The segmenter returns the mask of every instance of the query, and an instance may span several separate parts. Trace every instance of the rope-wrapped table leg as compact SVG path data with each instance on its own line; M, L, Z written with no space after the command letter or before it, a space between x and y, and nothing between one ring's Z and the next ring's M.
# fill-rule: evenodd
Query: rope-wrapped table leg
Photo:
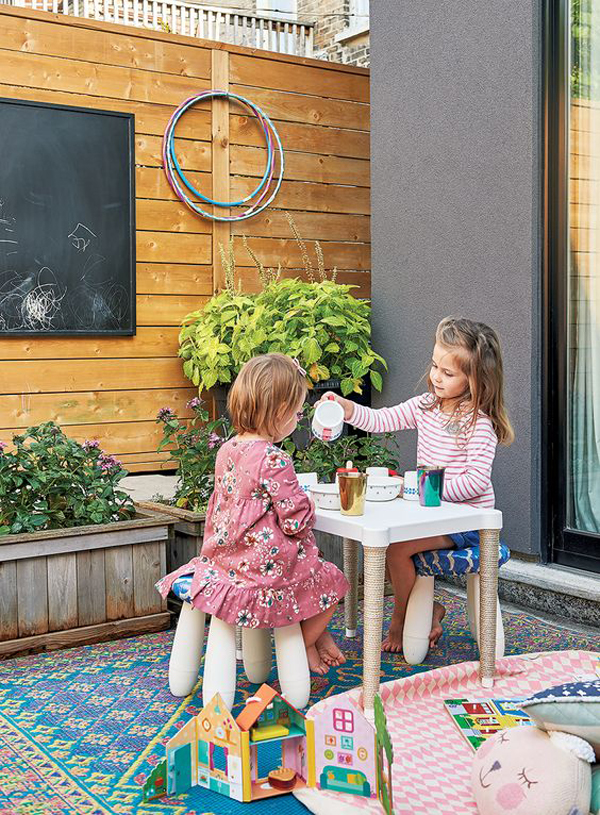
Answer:
M380 676L384 592L386 547L364 547L364 647L363 688L363 703L365 714L372 721L374 713L374 698L379 689Z
M479 619L480 677L483 687L492 687L495 673L497 611L498 573L499 541L499 530L480 530L480 598Z
M344 610L346 633L346 637L356 637L357 631L358 578L358 542L344 538L343 541L343 563L345 575L350 585L349 590L344 599Z

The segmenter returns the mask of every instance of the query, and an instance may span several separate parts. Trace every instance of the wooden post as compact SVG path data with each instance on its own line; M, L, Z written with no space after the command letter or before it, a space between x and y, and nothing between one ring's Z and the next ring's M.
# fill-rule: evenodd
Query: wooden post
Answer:
M212 197L216 200L230 200L230 161L229 138L229 113L230 105L228 99L213 99L212 107ZM224 288L225 281L219 253L219 244L223 244L227 253L231 232L230 222L213 221L212 250L213 274L213 289L216 293ZM212 49L212 89L229 90L229 52ZM215 214L229 215L229 209L214 207Z

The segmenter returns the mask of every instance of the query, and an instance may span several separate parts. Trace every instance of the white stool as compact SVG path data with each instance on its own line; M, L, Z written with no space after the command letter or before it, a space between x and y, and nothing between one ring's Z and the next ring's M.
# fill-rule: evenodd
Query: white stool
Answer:
M184 601L175 634L169 662L169 685L172 695L179 697L190 695L197 681L200 667L206 614ZM236 640L235 627L213 616L210 623L203 676L203 705L207 704L218 691L229 709L233 706L236 686ZM297 623L273 630L279 679L282 694L295 708L302 709L307 705L310 694L310 673L300 624ZM270 630L242 628L242 646L244 667L250 682L260 684L266 681L271 669L271 643Z

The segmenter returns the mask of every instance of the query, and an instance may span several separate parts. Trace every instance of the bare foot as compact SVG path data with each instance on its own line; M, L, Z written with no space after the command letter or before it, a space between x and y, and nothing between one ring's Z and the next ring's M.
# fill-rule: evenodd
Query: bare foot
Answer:
M315 645L311 645L306 649L309 666L312 673L319 675L323 675L327 673L329 669L329 665L323 661Z
M342 665L346 662L346 658L336 643L328 630L325 630L321 636L316 640L316 647L321 660L330 666L335 667Z
M382 644L382 651L393 653L402 653L403 624L396 621L392 618L387 634Z
M432 622L432 628L429 636L430 648L434 648L443 633L443 629L441 623L445 615L446 610L441 604L436 601L434 603Z

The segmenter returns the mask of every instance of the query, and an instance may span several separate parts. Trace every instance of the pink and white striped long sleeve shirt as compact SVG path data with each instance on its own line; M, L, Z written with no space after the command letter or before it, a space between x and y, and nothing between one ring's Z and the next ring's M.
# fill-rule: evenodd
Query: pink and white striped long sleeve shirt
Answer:
M480 412L473 431L450 432L456 429L449 426L449 417L437 408L424 411L421 406L429 394L423 394L390 408L374 409L356 405L348 423L367 432L381 433L409 429L417 429L417 463L423 466L445 466L444 500L494 508L495 498L491 478L491 473L498 441L491 420Z

